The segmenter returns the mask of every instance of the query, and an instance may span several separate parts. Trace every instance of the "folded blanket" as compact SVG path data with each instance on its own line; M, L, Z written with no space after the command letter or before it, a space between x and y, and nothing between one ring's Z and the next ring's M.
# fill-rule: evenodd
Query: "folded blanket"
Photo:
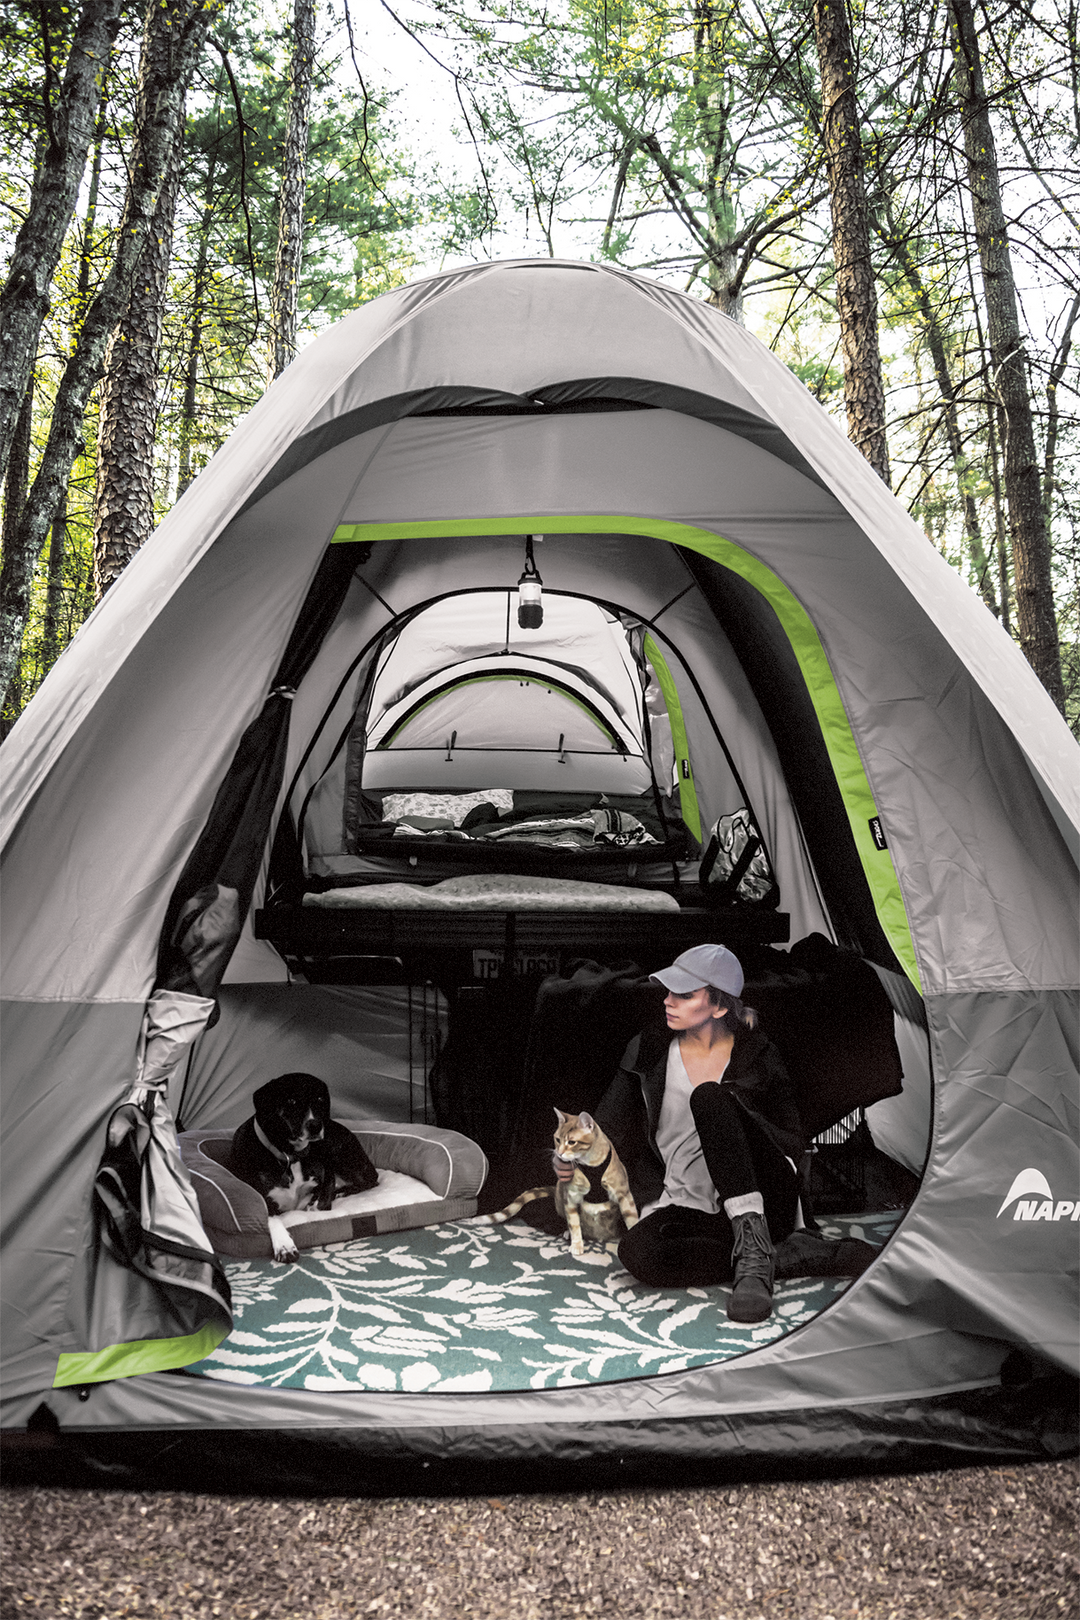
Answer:
M591 812L579 817L567 818L547 817L513 823L507 826L489 823L474 829L473 835L479 842L525 842L555 848L577 848L592 847L594 840L594 824Z
M405 820L395 826L391 837L434 837L459 841L468 841L469 835L465 832L456 828L448 821L442 820L436 821L432 819L430 825L422 825L427 818L414 817Z
M515 875L487 874L452 878L427 887L400 883L335 888L319 894L305 894L303 904L311 906L405 910L542 910L678 912L679 906L673 895L657 890L634 889L629 886L587 883L574 880Z
M475 829L473 836L487 840L549 843L561 847L583 847L595 844L623 847L634 845L659 843L638 818L628 813L602 807L597 807L580 816L565 818L540 817L507 825L487 824Z

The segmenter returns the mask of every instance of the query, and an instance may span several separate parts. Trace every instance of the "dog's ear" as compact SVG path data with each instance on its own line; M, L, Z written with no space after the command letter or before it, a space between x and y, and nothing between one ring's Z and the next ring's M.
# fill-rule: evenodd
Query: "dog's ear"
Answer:
M277 1080L271 1080L256 1090L253 1094L252 1100L256 1114L263 1107L270 1105L274 1088L277 1084Z

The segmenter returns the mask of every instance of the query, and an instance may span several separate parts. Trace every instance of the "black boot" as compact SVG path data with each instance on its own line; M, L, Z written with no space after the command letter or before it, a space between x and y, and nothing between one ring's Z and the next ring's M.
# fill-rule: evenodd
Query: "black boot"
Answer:
M728 1319L740 1323L754 1323L763 1321L771 1315L774 1272L774 1251L765 1217L757 1212L733 1217L734 1242L732 1256L734 1279L727 1307Z
M775 1275L782 1280L798 1277L855 1277L862 1274L877 1256L879 1250L867 1242L857 1239L830 1240L803 1229L794 1232L780 1243L775 1253Z

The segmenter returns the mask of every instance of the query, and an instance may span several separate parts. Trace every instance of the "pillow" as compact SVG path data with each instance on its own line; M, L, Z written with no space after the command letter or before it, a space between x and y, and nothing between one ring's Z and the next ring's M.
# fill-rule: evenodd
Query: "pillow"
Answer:
M385 821L398 821L405 816L448 818L457 828L474 807L484 802L493 803L498 811L508 811L513 807L514 797L509 789L491 789L459 793L447 792L392 792L382 794L382 813Z

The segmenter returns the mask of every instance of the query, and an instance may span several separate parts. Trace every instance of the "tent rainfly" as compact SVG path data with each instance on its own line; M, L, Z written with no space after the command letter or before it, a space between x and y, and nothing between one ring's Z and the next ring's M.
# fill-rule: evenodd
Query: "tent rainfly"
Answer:
M166 1431L187 1445L246 1437L265 1457L290 1440L342 1457L414 1459L1037 1456L1058 1445L1036 1403L1005 1411L1003 1378L1076 1370L1078 794L1076 744L1016 647L793 375L743 328L691 298L609 267L541 260L478 265L386 293L314 341L267 391L81 629L3 746L3 1426L51 1423L88 1451ZM332 991L307 1033L281 1006L307 993L253 925L292 829L292 867L339 858L343 795L429 788L510 790L572 786L599 795L671 794L693 843L739 803L751 805L795 940L817 932L872 966L892 1005L905 1089L868 1111L876 1145L922 1178L916 1195L876 1262L827 1308L792 1331L710 1365L518 1391L292 1388L175 1375L217 1346L231 1327L229 1288L177 1150L176 1128L238 1123L279 1039L317 1073L368 1026L328 1035ZM531 637L511 614L528 535L543 586L546 621ZM351 1113L387 1114L353 1075Z

